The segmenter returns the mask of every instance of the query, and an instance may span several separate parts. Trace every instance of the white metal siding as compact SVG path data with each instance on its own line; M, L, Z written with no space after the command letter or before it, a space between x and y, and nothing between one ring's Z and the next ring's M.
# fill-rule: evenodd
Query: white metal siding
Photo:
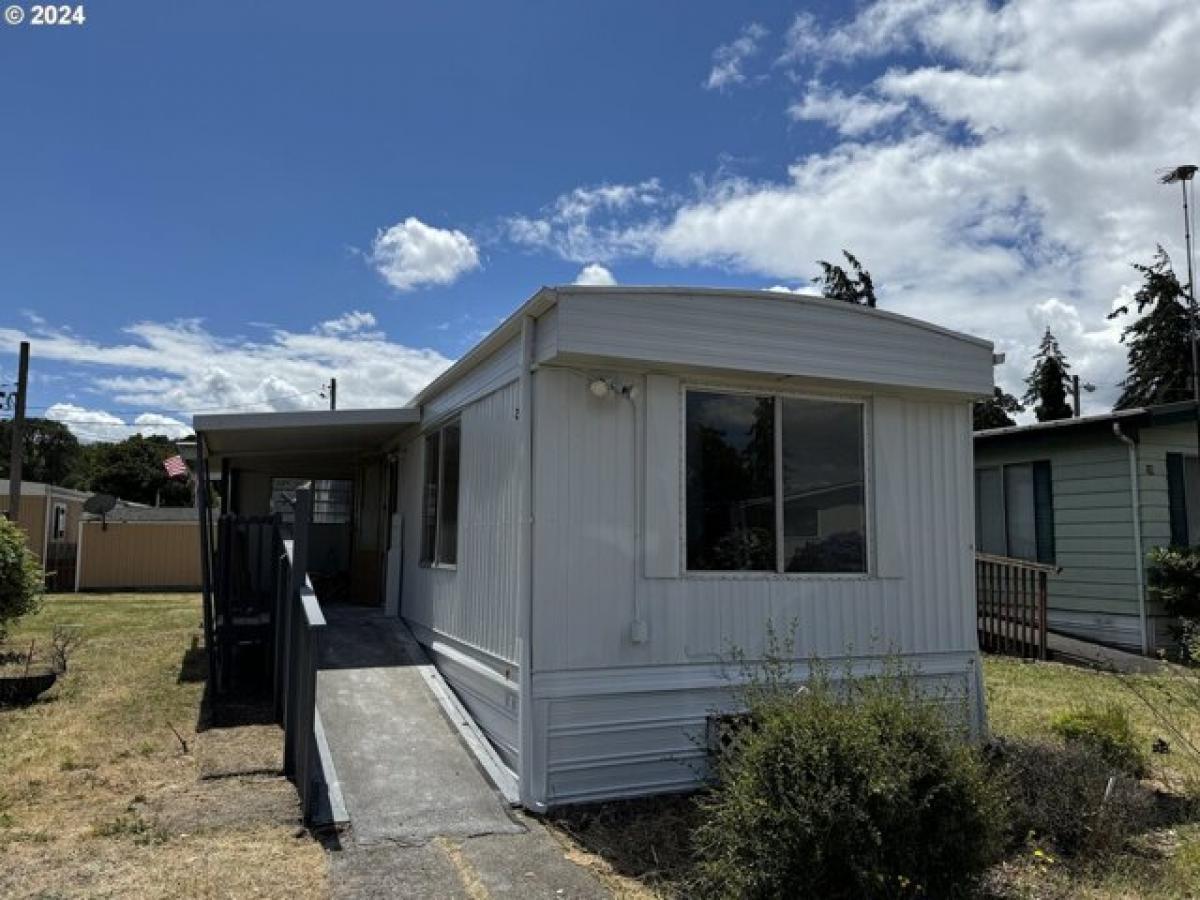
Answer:
M423 406L422 421L426 424L451 414L475 400L497 390L519 378L520 348L519 341L515 339L505 344L441 393L425 402Z
M847 304L773 297L669 294L568 294L560 299L557 326L558 350L565 355L714 369L743 373L773 373L874 384L930 388L983 395L992 392L991 346L927 328L918 323L868 314Z
M519 424L515 418L518 391L516 382L472 402L461 410L462 435L460 479L458 563L454 569L419 567L423 449L423 437L418 437L405 449L402 504L405 518L405 558L401 612L463 703L509 764L515 765L517 706L517 538L520 479L518 469Z
M797 622L796 658L866 656L897 652L918 660L942 659L969 690L976 653L972 556L973 524L970 416L967 403L890 399L878 406L870 432L870 493L888 500L872 529L872 547L887 549L886 576L834 577L759 575L643 577L634 537L640 499L635 492L647 447L634 448L635 406L623 397L594 398L579 374L543 368L535 376L535 512L533 677L537 727L544 741L546 798L553 804L593 796L667 789L685 777L663 754L677 752L721 695L706 679L716 663L737 647L753 658L760 653L768 620L782 630ZM638 645L630 640L636 603L648 625L649 640ZM643 408L679 422L680 411L652 399ZM661 424L646 422L648 442ZM629 678L648 685L631 694ZM586 734L586 753L578 745Z

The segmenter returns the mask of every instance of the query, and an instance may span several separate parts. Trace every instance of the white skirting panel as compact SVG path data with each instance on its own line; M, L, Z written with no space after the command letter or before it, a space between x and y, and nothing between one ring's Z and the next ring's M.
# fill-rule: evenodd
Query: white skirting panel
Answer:
M411 629L459 700L494 747L506 766L516 772L518 755L518 699L517 666L473 647L436 633L418 623L409 622Z
M706 775L706 719L715 712L736 709L738 702L734 682L738 673L712 664L535 673L533 683L541 783L537 787L546 805L552 806L695 789ZM966 717L977 734L982 727L978 655L971 653L948 653L907 657L905 661L932 698L951 704L955 713ZM849 671L858 676L878 671L879 658L856 658ZM848 671L844 660L829 660L830 677L841 677ZM808 663L796 663L795 674L798 681L807 676Z

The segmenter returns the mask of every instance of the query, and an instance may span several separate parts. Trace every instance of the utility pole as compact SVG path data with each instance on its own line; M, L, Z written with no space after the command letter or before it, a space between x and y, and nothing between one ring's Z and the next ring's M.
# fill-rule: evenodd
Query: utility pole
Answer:
M337 378L331 378L330 385L330 410L336 410L337 390Z
M9 478L9 501L7 515L10 521L18 522L20 512L23 454L23 432L25 420L30 348L29 342L23 340L20 344L19 359L18 386L12 432Z
M1191 215L1189 210L1188 187L1197 171L1197 165L1181 165L1161 177L1160 182L1164 184L1180 183L1182 192L1185 241L1188 267L1189 331L1189 341L1191 346L1192 390L1198 450L1200 450L1200 363L1198 359L1196 322L1197 316L1193 271Z
M1072 378L1072 388L1074 412L1074 417L1078 418L1081 416L1081 384L1079 375L1075 374ZM1082 390L1092 393L1096 388L1095 385L1090 383L1083 383Z

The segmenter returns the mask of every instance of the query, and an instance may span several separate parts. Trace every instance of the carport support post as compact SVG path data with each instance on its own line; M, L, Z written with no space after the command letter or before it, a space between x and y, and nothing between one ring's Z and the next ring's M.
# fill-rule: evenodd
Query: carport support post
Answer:
M208 501L208 463L205 436L197 433L197 469L196 506L199 524L201 574L205 639L209 669L208 675L209 687L215 694L220 691L215 641L215 627L213 611L213 587L211 583L210 520Z

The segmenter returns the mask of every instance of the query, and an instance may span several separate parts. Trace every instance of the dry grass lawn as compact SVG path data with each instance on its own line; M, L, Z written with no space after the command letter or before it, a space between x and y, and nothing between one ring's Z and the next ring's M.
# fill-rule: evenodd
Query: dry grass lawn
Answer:
M200 604L197 595L52 595L40 613L17 624L8 648L25 650L33 638L45 647L54 624L80 625L85 641L71 660L68 673L41 700L29 707L0 709L0 896L8 897L327 897L325 852L301 827L294 788L278 774L282 733L272 724L197 731L203 683L195 678L198 653L188 653L202 629Z

